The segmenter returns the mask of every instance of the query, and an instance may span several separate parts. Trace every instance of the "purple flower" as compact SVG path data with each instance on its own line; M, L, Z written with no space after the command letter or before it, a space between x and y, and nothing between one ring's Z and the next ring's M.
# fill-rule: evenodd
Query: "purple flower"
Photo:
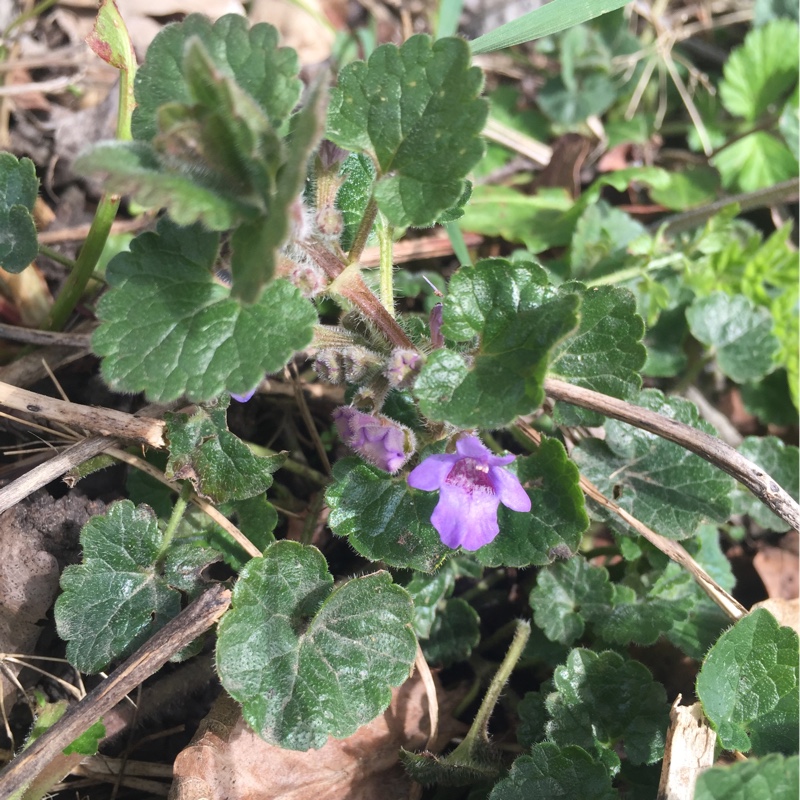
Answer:
M413 488L429 491L440 490L439 501L431 517L431 522L438 532L443 543L454 549L460 546L467 550L476 550L492 541L498 534L497 510L500 503L515 511L528 512L531 508L531 501L517 477L503 468L515 459L514 455L502 457L494 456L475 436L468 436L459 440L456 445L457 454L431 455L409 473L408 482Z
M236 401L240 403L245 403L249 401L254 395L258 387L257 386L248 392L241 394L230 393L231 398Z
M416 444L414 436L410 429L382 415L372 415L361 412L352 407L340 407L332 413L341 440L368 462L381 469L391 473L398 471L408 460L415 450Z

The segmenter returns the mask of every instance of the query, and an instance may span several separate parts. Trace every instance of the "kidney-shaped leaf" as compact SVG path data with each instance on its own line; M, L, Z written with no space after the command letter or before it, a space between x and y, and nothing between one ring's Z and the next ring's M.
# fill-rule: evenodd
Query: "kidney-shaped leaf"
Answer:
M387 572L380 572L348 581L335 588L324 557L317 549L282 540L245 566L234 590L231 609L219 625L216 656L219 675L226 690L243 705L243 717L267 741L300 751L323 746L329 735L344 738L382 712L391 700L391 688L407 679L416 651L416 640L412 629L413 605L406 591L393 584Z

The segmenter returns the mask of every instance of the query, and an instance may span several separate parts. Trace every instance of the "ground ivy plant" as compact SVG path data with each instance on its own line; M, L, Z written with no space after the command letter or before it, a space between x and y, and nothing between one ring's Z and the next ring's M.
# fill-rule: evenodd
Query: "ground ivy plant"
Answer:
M679 246L680 257L707 264L687 298L659 297L650 320L642 286L584 284L603 226L590 190L528 251L461 265L427 313L398 312L391 243L412 228L453 223L471 210L471 173L486 151L481 135L490 109L467 41L422 35L376 48L372 54L304 87L294 51L280 45L275 29L231 14L214 23L195 14L162 29L140 68L119 58L135 99L129 137L94 145L76 160L77 173L103 177L105 187L163 215L108 264L92 344L108 387L162 404L183 398L192 408L167 415L168 458L163 476L185 487L178 498L132 479L128 496L82 530L83 562L65 569L54 617L72 664L94 673L134 651L209 584L205 566L223 558L235 572L232 605L216 630L216 666L223 688L241 703L245 719L265 740L302 751L351 734L382 711L414 666L418 641L432 665L453 665L513 642L467 738L449 756L403 754L407 771L425 784L472 785L491 798L576 796L609 797L657 785L670 708L664 685L634 654L663 637L701 664L696 692L723 748L752 754L748 763L706 773L697 797L718 797L756 775L771 785L798 771L798 636L762 610L732 621L683 568L642 537L631 518L684 547L723 594L734 586L717 531L737 512L776 532L790 527L716 466L670 440L572 401L545 405L549 379L635 405L705 433L714 433L690 401L642 387L643 370L666 346L656 324L672 308L686 309L682 322L733 382L756 383L780 366L778 341L752 283L734 295L700 279L722 240L703 247L701 232ZM330 529L371 566L350 579L335 575L322 552L306 543L275 539L276 512L266 496L285 457L257 454L227 429L229 396L246 401L266 375L311 358L320 380L345 387L347 402L333 413L329 428L351 452L334 464L324 495ZM31 211L39 187L31 162L2 153L0 160L0 260L8 271L23 269L38 251ZM478 586L491 587L508 568L520 568L532 626L511 620L483 650ZM797 497L797 449L770 438L747 440L741 451ZM487 720L516 664L514 716L522 754L511 764L489 741ZM763 44L749 39L727 70L723 101L731 112L755 121L763 110L735 87L746 62ZM190 492L219 507L261 555L255 557L186 502ZM535 252L570 241L576 269L567 279L538 259ZM587 552L584 538L592 521L605 521L617 537L607 552ZM379 243L382 263L376 281L360 264L367 242ZM621 185L645 176L656 186L663 175L639 173L604 180ZM771 89L775 103L795 84L788 74ZM526 422L537 418L546 435L526 436ZM587 482L611 503L585 501ZM552 114L558 107L559 87L547 90Z

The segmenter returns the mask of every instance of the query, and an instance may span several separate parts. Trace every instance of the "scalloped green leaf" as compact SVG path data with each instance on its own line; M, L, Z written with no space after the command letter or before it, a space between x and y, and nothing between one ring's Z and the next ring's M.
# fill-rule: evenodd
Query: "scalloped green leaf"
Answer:
M416 573L408 584L404 587L411 597L414 604L414 628L418 638L427 638L430 634L440 602L452 594L455 584L456 575L451 567L452 561L448 561L442 568L433 574Z
M224 16L212 24L204 15L192 14L180 23L165 26L149 46L145 63L138 70L135 82L135 94L138 105L133 114L132 131L136 139L152 140L157 131L156 117L159 108L168 103L190 104L192 98L183 74L183 62L187 44L194 37L200 40L217 69L233 78L237 84L255 100L276 129L287 118L299 99L303 84L298 77L299 65L296 52L290 48L278 47L278 33L274 27L266 23L259 23L250 27L246 17L232 14Z
M518 757L514 762L509 775L496 785L489 796L489 800L554 800L558 798L591 798L595 800L615 800L619 795L612 787L611 778L605 766L580 747L573 745L561 747L548 741L533 746L531 754Z
M343 230L340 239L341 246L346 251L351 248L368 204L372 194L372 187L377 174L372 159L362 153L351 153L342 163L339 174L343 181L336 195L336 206L342 214Z
M407 678L416 653L416 640L412 629L413 607L407 592L393 584L388 573L380 572L347 581L335 588L324 557L317 549L282 540L269 547L262 558L253 559L245 566L234 589L231 608L219 625L216 657L218 673L225 689L243 705L243 718L265 740L296 751L322 747L330 736L345 738L382 712L390 703L392 686L397 686Z
M773 320L768 310L760 306L756 306L744 295L732 295L719 291L704 298L696 299L686 311L686 315L692 335L701 342L713 348L720 370L734 381L742 383L758 380L775 368L774 358L780 347L780 341L772 334Z
M266 373L280 369L296 351L309 344L317 317L312 304L287 282L279 279L268 285L257 302L244 307L230 297L231 289L216 280L213 271L219 241L218 237L197 227L179 228L163 217L155 233L144 233L132 241L130 252L120 253L109 264L106 275L110 289L100 301L97 312L101 322L93 337L93 348L102 359L101 367L105 380L114 389L130 392L144 391L152 400L164 402L185 395L195 401L211 400L226 391L242 395L257 385Z
M156 565L161 553L162 538L155 515L148 506L138 506L126 500L111 504L106 515L93 517L82 529L80 538L83 551L83 563L66 567L61 578L62 594L55 603L56 626L60 637L67 641L67 658L80 672L97 673L112 661L132 652L181 610L180 594L168 586Z
M723 78L719 86L720 97L724 106L730 113L754 122L788 93L797 82L798 70L798 25L790 20L774 20L759 28L752 29L746 36L743 44L732 51L723 69Z
M592 753L623 746L629 760L634 764L651 764L663 757L669 710L663 685L654 681L648 669L638 662L626 659L614 652L595 653L584 649L575 649L569 654L566 664L556 669L553 680L555 689L546 699L546 707L552 719L545 728L548 738L560 746L575 744Z
M567 645L582 637L586 620L597 619L609 611L614 591L606 569L589 563L579 554L567 560L553 564L538 572L536 585L528 597L536 623L551 640Z
M0 153L0 266L8 272L17 273L26 268L34 259L38 252L38 243L36 227L31 213L37 196L39 183L37 179L33 162L27 158L18 159L10 153Z
M433 224L440 214L455 205L465 190L464 179L484 153L481 134L488 112L488 103L478 97L484 82L481 69L470 66L469 46L462 39L450 37L433 40L425 34L411 36L401 47L390 44L379 46L367 61L347 65L340 73L337 87L332 90L327 133L328 138L345 149L370 155L379 169L374 195L379 208L393 225L401 226Z
M725 189L749 192L770 187L779 182L793 178L798 172L798 161L794 154L780 138L766 131L757 131L733 142L712 157L711 163L719 170Z
M214 406L199 406L191 415L183 413L169 413L165 416L170 454L165 473L170 480L190 480L197 493L216 504L233 500L243 500L262 494L273 484L272 475L284 462L285 456L258 457L236 436L228 431L227 422L228 397L223 395Z
M673 540L690 537L700 524L710 520L722 522L727 520L731 512L730 493L734 484L733 479L706 461L683 448L656 435L615 420L608 420L605 425L606 437L604 442L594 439L584 439L572 454L582 473L597 486L601 492L650 528ZM709 423L701 420L695 406L684 399L673 397L667 398L658 390L645 390L631 402L711 434L715 432ZM607 519L607 514L603 510L593 507L600 518Z
M577 292L581 297L578 329L555 347L548 374L579 386L621 399L632 397L641 389L641 372L648 353L641 341L644 334L644 321L636 312L636 299L628 289L605 286L588 289L583 284L570 282L559 287L565 292ZM604 417L558 401L555 407L555 417L559 424L574 425L601 425Z
M722 747L763 756L775 751L790 755L798 752L798 729L800 725L800 714L798 699L798 634L789 627L781 627L772 615L764 609L757 609L740 620L720 637L707 655L697 679L697 693L709 722L717 732Z
M531 413L544 399L543 382L553 347L577 326L580 297L575 294L563 294L549 285L542 267L530 263L516 264L500 259L486 259L469 268L462 268L451 279L448 295L444 298L442 334L455 341L471 342L478 338L477 350L468 356L443 348L434 351L428 358L416 382L414 390L425 416L463 427L497 427L510 423L520 414Z
M699 775L695 789L694 800L795 800L800 792L800 759L796 756L786 757L780 754L771 754L760 759L754 758L708 769Z
M765 437L746 437L738 449L741 455L749 459L767 473L796 500L800 500L798 489L800 485L800 450L792 445L787 445L775 436ZM758 524L771 531L785 532L791 529L790 525L776 515L751 493L737 484L732 492L733 512L739 514L747 514Z
M409 568L431 573L451 550L440 542L437 532L429 522L438 497L431 492L419 492L409 489L404 476L394 477L355 458L345 458L335 464L333 470L334 483L326 491L326 501L330 509L329 524L335 534L348 537L351 544L361 555L372 561L380 561L394 567Z
M467 659L480 640L480 620L477 613L467 602L460 598L449 598L436 615L427 637L420 642L424 655L429 663L446 667Z
M575 465L569 458L562 444L556 439L544 438L539 447L530 457L517 458L508 469L515 472L531 498L532 510L528 513L514 512L502 505L497 509L500 532L494 541L476 551L474 555L485 566L525 567L531 565L546 565L558 558L568 557L576 551L589 522L584 503L584 496L579 485L579 473Z

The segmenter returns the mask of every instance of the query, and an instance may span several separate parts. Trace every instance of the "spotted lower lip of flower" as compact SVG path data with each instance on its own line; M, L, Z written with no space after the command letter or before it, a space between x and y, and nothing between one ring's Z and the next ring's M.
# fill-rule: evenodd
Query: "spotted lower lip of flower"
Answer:
M429 491L440 490L439 501L431 517L431 522L445 545L454 549L458 547L473 551L493 541L499 532L497 512L500 503L515 511L528 512L531 508L531 501L517 477L503 468L514 460L515 456L494 456L475 436L467 436L457 441L455 454L430 455L408 475L408 483L413 488Z
M406 463L416 449L416 442L412 431L406 427L385 416L377 414L367 414L352 407L347 406L338 408L332 414L340 437L344 443L368 462L381 469L390 473L396 473Z

